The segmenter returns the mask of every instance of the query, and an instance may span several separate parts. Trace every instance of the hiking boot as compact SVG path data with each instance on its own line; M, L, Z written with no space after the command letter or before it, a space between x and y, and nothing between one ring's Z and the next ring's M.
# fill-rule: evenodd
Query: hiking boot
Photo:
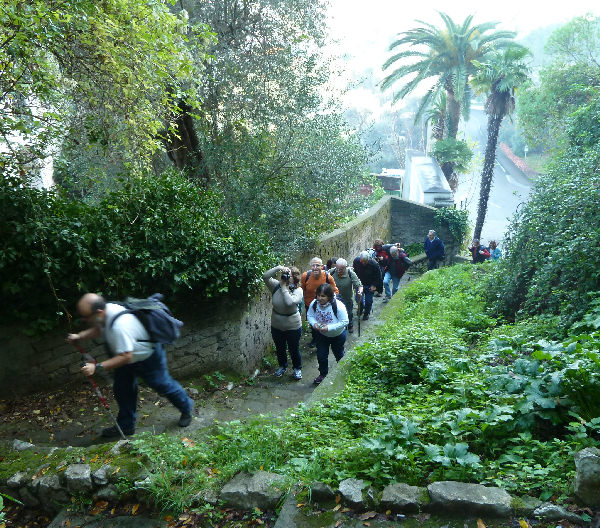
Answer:
M102 430L101 436L107 438L120 437L121 435L117 427L116 426L112 426ZM122 428L123 434L127 436L133 435L135 433L135 429Z
M179 427L186 427L190 425L192 421L193 412L194 408L193 404L191 408L187 413L182 413L181 415L178 423Z
M325 376L321 375L320 375L316 377L313 382L314 385L319 385L325 378Z
M301 369L293 369L293 371L292 378L295 380L301 380L302 378L302 373Z
M390 301L391 299L391 297L387 296L383 299L383 303L386 303Z
M369 314L364 314L362 318L362 320L366 321L367 320L369 319Z
M277 377L281 377L286 371L286 367L280 367L274 372L274 376Z
M354 329L353 325L349 325L348 327L348 331L349 333L353 333Z

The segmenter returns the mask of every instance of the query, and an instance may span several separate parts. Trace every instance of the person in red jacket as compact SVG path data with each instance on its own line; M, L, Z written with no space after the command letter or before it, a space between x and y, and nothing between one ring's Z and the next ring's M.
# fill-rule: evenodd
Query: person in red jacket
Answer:
M490 258L490 252L486 247L481 245L479 239L474 239L472 246L468 249L471 253L472 259L472 264L481 263Z

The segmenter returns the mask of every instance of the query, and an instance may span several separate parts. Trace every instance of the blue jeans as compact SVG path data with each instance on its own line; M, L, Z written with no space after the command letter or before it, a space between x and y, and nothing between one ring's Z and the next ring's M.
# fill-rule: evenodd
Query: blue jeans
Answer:
M390 272L386 271L384 276L383 283L385 294L387 297L391 297L397 292L399 285L400 281L400 277L392 276ZM393 286L392 290L390 292L390 282L392 282Z
M123 430L131 430L135 429L138 386L137 378L141 377L146 383L160 395L165 397L182 413L190 413L193 408L193 403L180 384L171 377L168 371L166 356L163 344L156 344L154 353L145 360L127 364L114 370L114 379L113 390L115 398L119 406L117 421Z
M360 313L364 313L365 315L369 315L372 307L374 296L374 292L370 291L371 285L363 285L363 290L362 297L361 301L362 305L360 308ZM357 295L357 302L358 300L358 293Z
M292 363L294 369L302 369L302 361L299 348L302 331L302 328L294 330L280 330L272 327L271 330L272 337L275 344L276 352L279 366L282 367L287 368L288 362L286 349L289 351Z
M345 354L344 350L344 346L347 336L347 330L344 329L343 333L334 337L329 337L325 336L318 331L316 339L317 347L317 356L320 376L326 376L328 373L328 364L329 348L331 345L331 349L337 362L339 362Z

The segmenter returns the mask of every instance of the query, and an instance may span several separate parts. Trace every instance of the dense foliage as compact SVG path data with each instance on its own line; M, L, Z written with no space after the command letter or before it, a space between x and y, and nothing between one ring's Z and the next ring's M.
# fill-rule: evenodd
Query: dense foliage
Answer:
M502 326L488 316L482 293L482 278L494 264L480 266L462 265L440 270L412 283L392 299L388 319L377 331L375 338L354 350L340 366L344 370L345 388L310 406L301 404L284 418L258 417L249 423L222 424L196 444L162 436L141 436L135 443L136 449L156 471L149 489L162 505L177 496L182 504L200 488L220 485L239 471L263 469L281 473L309 488L315 480L336 484L348 477L360 478L380 489L392 481L423 485L436 480L456 480L489 483L519 494L531 494L544 500L553 495L562 499L569 495L573 474L572 453L586 446L598 446L600 380L594 372L599 361L600 335L597 331L569 338L565 343L550 340L558 333L556 318L539 318Z
M575 18L565 25L558 28L549 36L546 46L546 51L552 60L539 72L539 81L528 86L519 93L517 108L519 125L530 148L554 151L560 150L565 139L565 130L564 123L570 114L589 100L600 86L600 18L587 15Z
M509 227L504 246L505 256L490 282L490 291L495 309L506 315L544 313L562 314L566 326L586 312L591 299L587 293L600 290L600 275L597 268L600 257L600 207L600 128L600 94L597 93L591 101L573 114L566 126L566 146L562 155L555 159L549 167L548 174L540 179L529 201L521 208Z
M71 1L7 0L0 5L0 31L2 35L0 46L0 129L6 148L3 152L3 163L17 168L45 157L67 136L100 146L120 145L121 160L137 165L148 161L148 157L160 144L159 133L182 97L195 107L198 101L195 87L203 81L202 61L207 59L206 46L212 35L204 25L190 26L183 13L172 14L166 1L147 2L142 0ZM189 45L193 45L195 57L189 51Z
M56 192L42 191L22 186L17 179L4 178L0 185L0 208L3 212L0 234L2 249L0 256L1 291L3 299L2 317L5 321L20 318L39 328L56 324L58 318L66 312L65 303L71 304L83 291L99 291L111 298L121 298L126 295L145 296L157 291L165 294L170 301L188 298L193 291L195 296L212 297L224 293L242 296L250 293L266 267L271 264L268 241L252 227L223 214L219 197L210 191L203 191L180 175L167 173L159 177L126 179L119 190L108 193L97 203L74 201Z
M458 245L466 244L470 228L470 225L468 217L468 211L454 208L438 208L435 213L434 222L436 229L439 229L443 226L447 226Z

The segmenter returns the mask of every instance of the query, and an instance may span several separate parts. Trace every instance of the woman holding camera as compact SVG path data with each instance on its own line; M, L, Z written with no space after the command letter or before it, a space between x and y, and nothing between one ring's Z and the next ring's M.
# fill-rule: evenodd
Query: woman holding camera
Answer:
M288 363L287 350L291 358L293 370L292 378L298 380L302 379L302 360L300 352L300 341L302 330L302 322L298 304L303 303L303 291L299 286L301 274L297 267L285 267L280 265L269 270L263 274L263 279L272 295L271 331L276 350L279 367L274 373L276 377L281 377L287 369ZM280 273L279 279L274 278Z

